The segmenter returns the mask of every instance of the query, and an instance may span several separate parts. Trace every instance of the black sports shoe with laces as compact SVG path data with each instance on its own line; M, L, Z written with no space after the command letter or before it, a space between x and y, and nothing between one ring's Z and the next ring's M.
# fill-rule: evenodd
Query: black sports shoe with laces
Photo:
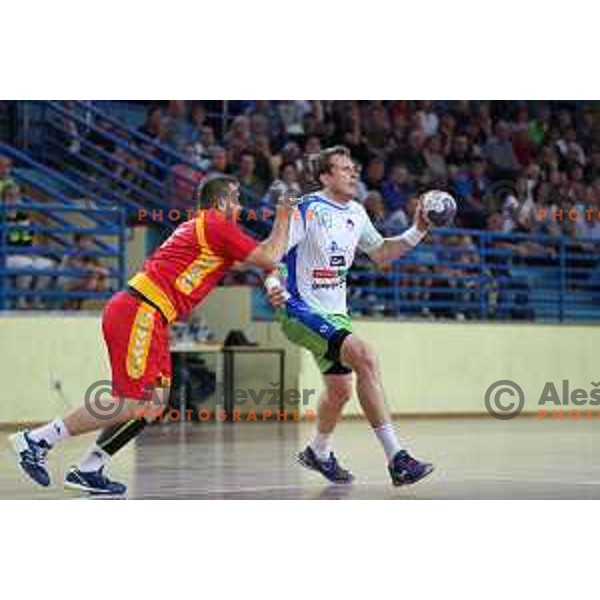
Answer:
M431 473L435 469L431 463L420 461L414 458L405 450L400 450L394 457L388 467L390 475L392 479L393 485L398 486L414 484Z
M40 485L46 487L50 485L50 476L47 463L47 454L51 447L45 440L36 441L31 438L28 431L22 431L8 437L12 447L19 460L19 466L26 475Z
M67 473L65 478L64 485L65 489L85 491L93 495L122 496L126 494L127 486L121 483L112 481L103 473L103 467L96 471L88 472L84 472L75 467L71 467Z
M351 472L341 467L338 462L336 457L332 451L326 459L320 459L309 445L304 450L298 453L297 458L300 464L309 469L319 472L328 480L333 483L340 484L345 484L350 483L355 479Z

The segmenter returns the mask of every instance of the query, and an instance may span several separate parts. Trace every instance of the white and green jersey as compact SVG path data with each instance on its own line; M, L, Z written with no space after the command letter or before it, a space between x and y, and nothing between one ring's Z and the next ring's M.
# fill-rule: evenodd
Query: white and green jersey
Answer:
M319 312L329 314L346 314L346 285L347 273L354 260L356 249L368 253L378 248L383 243L383 239L371 222L363 206L355 201L341 203L331 200L322 191L305 197L299 205L297 213L291 219L287 254L285 260L287 268L287 287L292 296L300 299L310 307Z

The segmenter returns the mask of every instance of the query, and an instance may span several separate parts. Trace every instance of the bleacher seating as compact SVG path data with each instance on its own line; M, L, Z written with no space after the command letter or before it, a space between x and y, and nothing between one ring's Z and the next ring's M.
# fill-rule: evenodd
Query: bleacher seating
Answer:
M0 205L0 310L14 308L18 299L37 300L41 308L63 308L85 300L104 300L124 285L126 229L125 212L121 206L110 205L62 175L37 162L23 152L4 144L0 144L0 155L9 157L16 163L11 176L23 191L19 204L10 206ZM70 264L70 259L100 260L106 268L106 289L90 291L71 285L86 275L82 270ZM34 236L34 243L28 247L12 246L8 243L10 232L18 226L7 222L8 212L18 210L30 216L30 224L26 227ZM42 270L27 268L7 268L7 258L12 255L48 257L54 266ZM43 289L16 289L14 283L16 278L21 276L44 277L52 281ZM80 248L73 242L76 235L84 236L90 240L86 248Z
M354 313L366 316L434 318L558 321L600 321L600 276L598 243L590 241L584 251L581 239L576 243L564 238L515 235L468 229L437 230L431 241L384 271L375 270L367 261L360 259L349 274L349 304ZM38 231L51 235L63 252L69 250L63 234L76 232L76 224L63 216L68 213L92 220L88 225L99 249L108 253L121 266L114 271L114 286L123 284L124 262L123 245L124 223L150 223L154 209L164 212L157 224L169 232L179 221L163 217L173 208L193 208L193 196L183 206L173 192L173 167L183 164L193 172L199 168L173 149L137 131L143 112L140 107L118 103L95 104L73 101L67 106L59 101L31 102L28 153L5 146L0 151L16 159L15 176L31 190L36 190L48 205L30 204L27 210L44 212L52 224ZM514 250L524 239L535 240L545 247L554 249L554 256L524 256ZM260 237L267 232L270 224L259 221L247 222ZM449 241L457 236L469 236L470 246L452 246ZM119 245L106 245L101 236L113 234L120 239ZM499 240L513 244L512 249L494 247ZM191 177L187 181L193 190L198 179ZM5 308L11 293L4 291ZM149 215L141 219L139 210L144 209ZM123 230L113 219L123 221Z

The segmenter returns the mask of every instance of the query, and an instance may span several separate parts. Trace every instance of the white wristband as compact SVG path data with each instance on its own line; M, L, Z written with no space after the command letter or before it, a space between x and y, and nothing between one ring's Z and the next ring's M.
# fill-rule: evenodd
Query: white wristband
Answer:
M280 289L283 290L284 296L286 300L290 297L289 293L285 289L281 281L277 275L271 274L265 278L264 283L265 288L269 292Z
M275 275L271 274L266 277L264 281L264 285L267 290L271 291L275 289L283 287L281 282L279 278Z
M400 236L400 239L412 247L417 246L422 239L427 235L427 231L420 231L415 224Z

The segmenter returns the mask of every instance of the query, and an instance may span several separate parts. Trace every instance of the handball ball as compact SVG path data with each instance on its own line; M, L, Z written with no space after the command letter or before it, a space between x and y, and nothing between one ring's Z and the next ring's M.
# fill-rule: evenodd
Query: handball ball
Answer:
M449 225L452 221L456 213L457 207L454 199L448 192L437 190L432 190L425 193L422 198L422 203L425 217L430 224L435 226L442 227Z

